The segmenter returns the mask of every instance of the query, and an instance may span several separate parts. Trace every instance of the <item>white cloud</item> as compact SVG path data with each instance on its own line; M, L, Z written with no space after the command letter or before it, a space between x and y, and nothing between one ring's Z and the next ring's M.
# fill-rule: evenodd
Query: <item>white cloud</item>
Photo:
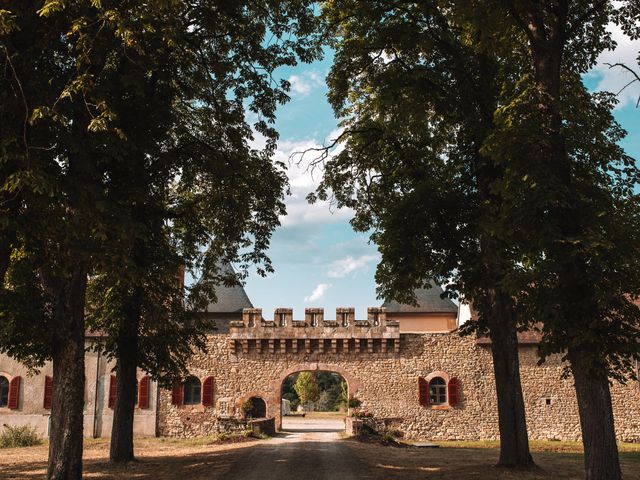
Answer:
M640 94L640 82L636 82L625 88L624 87L634 79L633 75L624 69L619 67L610 68L608 64L622 63L640 73L640 69L637 58L640 51L640 40L632 40L622 32L619 26L611 25L610 29L613 38L616 42L617 46L615 50L602 52L598 58L597 64L590 73L597 75L600 79L595 89L598 91L607 91L613 93L621 92L618 96L619 102L617 109L623 107L631 103L635 104Z
M279 219L283 227L306 225L318 225L351 219L354 212L350 209L338 209L327 201L320 201L310 205L306 200L306 196L315 190L321 180L324 169L321 161L316 166L312 165L320 154L319 150L323 145L330 145L339 135L341 130L333 130L323 142L312 139L300 140L286 140L280 141L273 157L273 162L281 162L287 166L287 173L290 184L290 195L285 198L287 214ZM265 141L259 134L255 133L255 138L252 144L252 148L264 148ZM343 146L339 145L331 151L331 155L338 153Z
M308 303L316 301L322 299L327 291L331 286L331 284L323 283L319 283L310 295L305 297L304 301Z
M288 80L291 86L291 93L295 96L299 96L303 97L309 95L314 88L321 87L325 84L324 80L318 72L313 70L303 72L299 75L295 74L290 76Z
M378 255L363 255L358 257L349 256L345 258L337 260L331 263L328 273L328 276L334 278L341 278L346 276L351 273L363 268L370 262L378 259Z

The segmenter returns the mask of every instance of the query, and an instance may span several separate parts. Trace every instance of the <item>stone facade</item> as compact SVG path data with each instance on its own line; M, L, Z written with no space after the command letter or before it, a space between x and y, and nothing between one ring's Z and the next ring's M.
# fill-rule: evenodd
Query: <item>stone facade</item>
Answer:
M491 355L487 344L481 344L471 337L460 337L456 331L444 333L398 334L398 349L347 351L325 347L320 352L320 342L312 344L310 340L322 333L327 340L340 336L339 328L320 326L312 328L307 321L307 327L264 325L257 321L251 324L246 317L243 325L231 324L230 334L210 335L207 341L209 353L198 353L191 362L191 372L201 380L208 376L214 376L214 399L212 407L172 405L171 392L161 391L159 418L160 435L190 436L214 434L230 418L241 416L240 406L250 397L261 397L267 404L267 416L276 418L276 427L280 427L281 385L287 376L298 371L313 370L338 372L347 381L350 395L361 399L363 408L373 413L375 417L394 419L394 427L404 432L407 438L452 439L462 440L495 439L499 437L497 412ZM562 379L563 366L557 358L551 359L543 366L537 366L536 346L528 344L520 346L521 370L530 438L580 440L580 428L575 392L570 378ZM626 386L615 384L612 389L618 437L625 441L640 441L640 392L636 381ZM435 374L447 380L456 377L459 385L459 401L457 405L420 406L417 378L432 378ZM294 353L290 339L302 338L301 346ZM372 335L370 326L363 335ZM271 344L274 339L286 341Z
M404 332L394 317L380 308L371 309L366 320L355 320L352 309L339 309L335 320L326 320L322 309L309 309L302 321L294 321L291 309L277 309L273 321L264 320L260 309L251 308L225 322L222 329L207 336L207 352L197 352L190 361L190 373L201 381L203 400L194 405L184 405L174 399L176 391L161 389L151 382L149 409L136 410L135 434L191 437L252 428L243 420L242 406L249 398L260 397L266 404L266 416L274 419L276 428L281 427L281 386L287 375L304 370L332 371L341 374L349 386L349 394L361 400L363 408L402 431L407 438L475 440L498 438L498 421L491 355L488 344L471 337L460 337L456 329L444 332ZM557 357L538 367L535 342L520 345L521 373L530 438L579 440L580 436L578 410L571 378L562 378L563 365ZM14 409L0 406L0 424L33 424L45 437L48 432L49 411L43 407L44 375L51 375L51 365L47 364L40 375L29 377L23 366L0 354L0 374L10 379L22 376L19 405ZM89 351L86 357L85 436L109 436L113 410L108 407L109 381L113 364ZM617 436L622 441L640 441L640 390L636 381L626 385L614 384L612 388ZM429 382L435 376L449 383L456 378L458 400L455 404L421 405L419 379ZM204 383L208 377L212 396L204 402ZM438 330L449 324L450 316L444 315Z

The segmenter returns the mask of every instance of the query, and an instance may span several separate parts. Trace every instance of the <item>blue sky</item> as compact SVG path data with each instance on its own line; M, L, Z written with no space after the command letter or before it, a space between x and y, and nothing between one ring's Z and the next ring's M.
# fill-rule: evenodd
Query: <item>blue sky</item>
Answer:
M258 277L253 271L247 280L245 288L255 307L262 308L265 318L272 318L274 307L294 307L294 318L303 318L304 307L325 307L325 318L334 318L336 307L355 306L357 318L365 318L366 307L378 305L382 302L376 298L374 276L378 253L374 245L368 243L367 235L353 232L348 222L351 217L351 211L334 209L325 203L308 205L304 197L313 190L321 175L320 171L309 171L304 165L288 164L291 154L335 138L338 124L326 99L327 89L324 80L331 65L332 57L329 51L322 61L281 70L277 73L291 82L291 102L279 108L276 126L281 134L276 159L287 162L292 195L286 199L288 215L281 219L282 226L274 233L269 254L276 272L265 278ZM603 63L625 62L632 66L640 48L640 42L632 42L625 38L620 31L613 31L619 45L615 51L603 53L597 67L585 76L585 82L590 89L616 92L632 78L620 70L610 70ZM635 109L635 102L640 94L640 85L636 84L627 88L619 97L620 103L615 113L618 120L629 133L623 144L628 154L640 159L640 109Z

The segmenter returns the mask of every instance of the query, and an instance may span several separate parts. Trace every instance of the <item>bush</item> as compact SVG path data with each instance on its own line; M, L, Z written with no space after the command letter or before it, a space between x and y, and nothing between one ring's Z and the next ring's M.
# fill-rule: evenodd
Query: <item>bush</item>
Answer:
M35 428L29 425L17 426L4 425L5 430L0 435L0 448L11 448L32 446L41 444L42 441Z
M350 399L349 397L348 406L350 408L356 408L360 407L362 402L358 398L352 397Z
M267 434L260 432L256 432L253 430L245 430L242 432L242 436L250 438L261 439L267 439L271 438Z
M230 436L229 435L227 432L220 432L216 434L216 440L219 441L223 441L228 440Z

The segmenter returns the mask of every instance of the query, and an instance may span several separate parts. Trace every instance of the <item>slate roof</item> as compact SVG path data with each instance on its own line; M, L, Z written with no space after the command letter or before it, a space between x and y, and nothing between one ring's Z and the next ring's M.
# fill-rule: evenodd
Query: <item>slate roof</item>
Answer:
M242 285L237 285L229 287L223 285L216 288L217 303L209 303L205 312L214 313L241 313L243 308L254 308ZM227 273L233 275L234 273L233 267L228 263L224 263L220 265L221 273Z
M386 308L388 313L457 313L458 309L457 305L447 298L441 298L440 296L443 292L442 288L431 281L432 288L420 288L415 290L416 299L418 306L401 304L395 301L385 301L382 306Z

